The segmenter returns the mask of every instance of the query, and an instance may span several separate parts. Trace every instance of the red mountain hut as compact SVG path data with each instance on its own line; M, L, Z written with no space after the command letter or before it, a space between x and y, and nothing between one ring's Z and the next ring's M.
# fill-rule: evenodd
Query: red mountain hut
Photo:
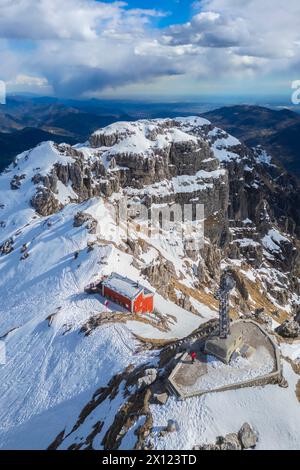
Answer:
M128 309L132 313L152 313L154 308L154 293L142 285L126 277L124 277L116 273L112 273L110 276L103 280L101 284L102 292L102 296L106 297Z

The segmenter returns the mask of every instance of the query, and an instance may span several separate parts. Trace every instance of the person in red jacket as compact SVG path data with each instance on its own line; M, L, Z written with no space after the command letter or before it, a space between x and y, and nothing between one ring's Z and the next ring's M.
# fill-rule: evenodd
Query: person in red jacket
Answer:
M194 363L196 358L196 352L194 351L192 351L191 354L192 363Z

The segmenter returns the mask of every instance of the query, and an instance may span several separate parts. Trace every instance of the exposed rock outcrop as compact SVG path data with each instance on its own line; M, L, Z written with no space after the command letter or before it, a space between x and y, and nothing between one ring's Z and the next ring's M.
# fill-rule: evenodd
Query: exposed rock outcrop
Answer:
M139 378L137 384L137 386L139 390L144 388L152 384L156 380L157 376L157 370L153 368L149 369L147 369L145 370L145 374L144 376Z
M300 336L300 327L299 323L292 319L283 322L276 330L277 333L281 336L285 338L296 338Z
M220 450L235 450L233 451L241 450L242 448L242 446L237 434L235 433L231 433L226 435L220 444Z
M243 425L237 433L232 433L228 434L224 437L220 435L216 440L215 444L204 444L199 446L195 446L194 450L246 450L255 447L258 441L258 437L256 433L253 429L248 423L244 423Z
M10 186L12 190L16 190L20 188L21 186L22 180L24 180L26 176L27 175L23 174L21 175L15 175L11 181L10 184Z
M243 448L243 449L247 449L255 447L257 443L258 439L257 435L250 425L248 424L250 423L244 423L240 430L239 429L238 435L239 441L240 441Z
M157 403L161 405L165 405L167 402L169 397L168 393L164 392L162 393L160 393L154 394L154 399L156 402Z
M63 206L55 196L53 192L45 187L39 187L36 194L31 198L31 203L35 210L42 216L48 216L60 210Z
M87 228L89 233L94 234L96 233L97 228L98 224L97 220L93 218L90 214L82 212L78 212L74 217L74 224L73 222L74 227L81 227L83 224Z
M172 278L176 277L176 273L174 267L172 263L164 259L160 259L147 266L142 270L142 274L148 279L152 286L156 288L159 293L163 295L167 294L169 288L171 283Z
M14 242L13 238L9 238L9 239L5 241L1 246L0 244L0 254L2 255L6 255L12 252L14 248L13 246Z

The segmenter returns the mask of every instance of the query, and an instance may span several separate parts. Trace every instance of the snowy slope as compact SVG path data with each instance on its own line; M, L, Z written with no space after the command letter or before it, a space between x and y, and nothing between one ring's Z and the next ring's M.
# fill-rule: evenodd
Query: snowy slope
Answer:
M13 436L13 447L33 446L39 448L45 447L66 424L70 412L75 417L84 402L100 386L105 385L114 374L122 370L130 363L143 362L143 355L134 353L137 346L130 330L142 336L173 338L187 334L194 330L203 319L181 309L175 305L171 306L162 299L157 301L163 305L163 312L170 310L176 315L178 322L170 323L170 330L164 335L153 326L134 321L124 325L101 327L88 337L79 332L83 324L92 316L106 310L98 296L89 297L83 293L84 287L92 280L114 270L138 280L140 272L132 266L132 257L109 244L95 247L94 251L88 252L86 243L93 241L97 236L88 234L84 227L73 228L73 218L78 209L78 205L70 204L61 212L48 218L31 219L31 208L28 219L29 223L15 239L14 251L8 255L0 258L0 278L1 300L0 313L1 323L0 336L5 336L7 364L0 367L0 389L1 445L6 447L6 436ZM102 232L108 230L109 218L102 201L92 200L80 205L80 209L92 214L100 221L107 220ZM33 422L41 416L44 421L44 432L26 440L22 431L18 434L18 426ZM25 244L29 245L29 258L20 261L20 249ZM54 425L48 428L48 412ZM74 258L74 252L79 252L78 258ZM100 231L98 237L105 235Z
M170 433L164 438L155 437L155 447L162 449L176 449L187 450L192 448L196 445L214 442L218 436L238 431L244 422L250 422L259 435L258 450L274 450L299 449L299 432L300 408L295 393L295 387L299 377L294 373L289 365L285 363L284 374L289 383L289 389L283 389L270 385L263 387L258 387L205 395L182 401L171 398L166 406L152 405L152 412L155 426L162 426L170 419L176 419L180 429L180 433Z
M206 287L207 298L190 297L195 311L187 310L164 295L156 293L154 306L160 317L132 318L117 305L111 303L106 307L100 295L86 295L83 290L88 284L114 271L139 281L155 291L155 287L142 273L143 268L162 259L171 263L183 288L195 292L196 279L193 270L200 258L191 261L184 252L181 240L177 239L175 248L160 240L152 240L137 231L130 234L135 244L141 246L137 255L129 250L125 231L117 226L112 204L116 195L109 198L93 198L80 202L72 186L58 181L56 198L64 208L44 218L35 212L30 202L36 191L32 178L36 175L48 176L57 163L68 167L75 161L71 151L63 153L50 141L18 156L16 164L0 175L0 243L12 238L13 251L0 256L0 338L5 342L7 363L0 366L0 449L34 448L46 449L62 430L71 431L79 414L99 387L105 387L116 374L121 373L131 364L135 367L157 364L159 349L145 347L139 338L155 342L181 339L190 334L206 321L216 317L216 306L210 303L211 293ZM155 448L170 448L191 449L194 445L213 440L219 434L236 431L246 419L255 426L260 434L260 448L299 448L300 419L298 402L294 390L298 378L286 362L285 373L290 384L288 390L270 386L209 395L180 402L173 398L163 407L151 406L155 427L165 425L168 418L177 419L181 431L162 440L155 437ZM215 156L222 162L242 158L235 151L240 142L203 119L192 117L173 120L152 120L135 123L117 123L95 133L95 138L102 138L107 145L95 148L88 143L76 146L82 154L86 164L99 160L107 167L112 156L123 152L147 156L155 154L175 142L191 143L196 149L201 138L209 141ZM227 171L223 167L212 171L202 170L194 175L180 176L139 189L125 188L129 195L193 192L210 185ZM66 447L82 435L88 435L96 422L105 420L94 447L103 448L102 440L124 400L121 388L114 398L105 400L90 418L61 447ZM74 227L74 217L79 211L89 214L97 221L96 233L89 233L86 226ZM280 244L288 239L274 229L265 235L263 243L266 250L280 250ZM136 442L134 431L142 422L138 422L122 440L121 448L132 448ZM300 346L282 345L285 356L300 357ZM98 326L87 336L82 329L90 319L100 319ZM117 313L117 321L110 323L100 320ZM17 175L19 189L11 189L11 181ZM258 272L247 271L245 275L255 280Z

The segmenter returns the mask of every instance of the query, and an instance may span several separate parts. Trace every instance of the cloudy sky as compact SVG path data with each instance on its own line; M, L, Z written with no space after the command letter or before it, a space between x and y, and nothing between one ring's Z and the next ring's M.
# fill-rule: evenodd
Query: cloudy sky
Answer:
M300 1L296 0L155 0L148 1L136 0L119 1L98 0L0 0L0 79L6 82L9 91L24 91L68 97L181 96L249 94L285 94L293 80L300 79Z

